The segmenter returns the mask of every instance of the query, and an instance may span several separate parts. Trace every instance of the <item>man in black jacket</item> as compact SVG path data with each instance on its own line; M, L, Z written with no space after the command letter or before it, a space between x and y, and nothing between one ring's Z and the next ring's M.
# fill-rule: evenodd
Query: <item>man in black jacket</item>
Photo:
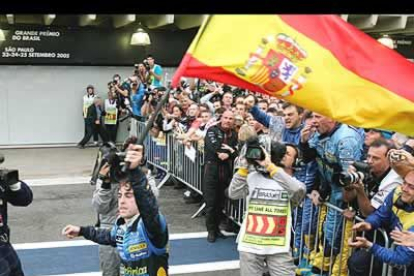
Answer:
M87 111L87 115L85 119L86 131L85 135L81 141L79 142L78 147L82 149L84 148L86 143L89 141L93 134L95 132L99 134L103 142L107 142L107 135L104 127L103 126L103 116L105 116L105 112L102 107L102 99L99 97L95 97L94 104L88 107Z
M215 242L217 236L222 236L219 227L220 221L223 215L222 211L224 204L224 190L228 187L232 177L233 164L234 160L237 155L236 147L237 143L237 133L233 130L234 122L234 113L228 110L223 113L219 124L210 128L206 133L204 154L205 160L203 194L206 205L206 225L208 233L207 241L211 242Z
M32 202L33 196L31 189L24 182L18 181L7 181L2 177L0 175L0 275L9 276L20 276L24 275L19 258L10 243L10 230L7 224L7 202L15 206L28 206Z

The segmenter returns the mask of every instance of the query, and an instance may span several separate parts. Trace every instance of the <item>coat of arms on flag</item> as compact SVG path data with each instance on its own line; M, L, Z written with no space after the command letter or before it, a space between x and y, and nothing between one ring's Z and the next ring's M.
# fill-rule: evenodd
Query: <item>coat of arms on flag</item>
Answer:
M243 68L236 68L236 73L245 78L252 83L259 86L273 95L275 94L283 96L293 95L295 91L300 90L307 79L307 75L311 73L311 68L301 66L301 62L307 58L307 53L302 49L298 43L286 34L281 33L276 35L270 35L263 39L254 53L251 53Z

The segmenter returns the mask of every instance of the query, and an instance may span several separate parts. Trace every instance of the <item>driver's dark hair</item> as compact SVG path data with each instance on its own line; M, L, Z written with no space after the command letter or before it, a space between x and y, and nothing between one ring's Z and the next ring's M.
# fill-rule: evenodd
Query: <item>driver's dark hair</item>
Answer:
M132 144L136 144L137 140L138 140L137 136L131 136L127 138L124 142L122 147L122 151L125 151L131 143Z
M272 163L273 163L277 166L283 167L283 165L281 163L281 161L286 153L287 149L286 150L286 145L283 143L275 141L272 141L271 144L271 148L270 155Z

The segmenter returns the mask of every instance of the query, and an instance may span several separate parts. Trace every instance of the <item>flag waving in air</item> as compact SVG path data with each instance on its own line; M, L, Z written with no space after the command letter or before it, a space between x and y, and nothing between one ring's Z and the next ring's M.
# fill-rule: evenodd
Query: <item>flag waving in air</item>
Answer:
M178 84L181 76L193 77L214 80L285 99L287 101L350 125L366 128L376 128L396 131L409 135L414 135L414 64L410 62L393 50L386 47L337 16L329 15L215 15L207 18L184 57L172 81L173 87Z

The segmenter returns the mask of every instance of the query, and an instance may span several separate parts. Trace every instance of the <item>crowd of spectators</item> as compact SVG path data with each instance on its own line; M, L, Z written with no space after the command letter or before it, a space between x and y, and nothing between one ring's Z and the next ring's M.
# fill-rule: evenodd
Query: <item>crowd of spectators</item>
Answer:
M276 251L240 248L241 252L267 252L269 258L253 259L263 265L266 260L271 275L283 275L274 273L278 263L271 263L273 252L292 252L283 256L283 261L296 264L296 275L347 275L369 275L371 268L378 276L384 263L391 265L398 276L407 268L407 275L414 275L414 248L413 244L414 220L414 139L401 134L378 129L364 129L344 124L322 115L302 108L281 99L208 80L183 78L177 88L171 89L168 100L155 120L151 132L152 137L160 138L170 135L187 147L194 146L204 153L203 197L193 191L186 196L186 203L206 203L206 225L209 242L215 242L217 238L223 238L222 229L236 228L223 215L222 210L226 195L237 199L242 195L252 201L252 190L245 188L244 192L228 189L237 177L246 177L250 187L255 180L251 173L260 171L271 176L272 180L285 189L295 208L289 215L293 231L287 230L285 244ZM101 134L103 141L116 141L116 127L121 117L131 114L133 120L146 122L153 113L162 96L169 91L169 84L163 86L162 69L150 55L145 62L136 65L132 75L121 82L121 77L117 73L108 85L108 98L103 105L101 100L94 100L93 87L88 87L84 100L85 136L78 146L83 147L95 133ZM272 154L277 142L283 145L283 162L276 163L269 158L264 162L253 165L246 162L245 154L252 137L258 140L265 151ZM394 249L386 248L383 240L374 237L373 230L382 226L397 244ZM343 217L353 222L357 215L366 221L355 224L351 230L344 225ZM341 213L331 207L324 211L320 205L325 202L345 211ZM256 239L249 243L263 244L266 235L256 234ZM249 242L242 240L249 226L242 224L240 242ZM245 276L258 269L244 266ZM253 261L252 256L244 254L240 261ZM366 265L373 255L374 259L372 268ZM284 168L284 173L275 173L279 167ZM290 266L286 266L286 275L290 275ZM350 239L350 231L357 235ZM285 246L292 235L290 246ZM345 253L354 248L352 254ZM292 162L287 161L291 156Z

